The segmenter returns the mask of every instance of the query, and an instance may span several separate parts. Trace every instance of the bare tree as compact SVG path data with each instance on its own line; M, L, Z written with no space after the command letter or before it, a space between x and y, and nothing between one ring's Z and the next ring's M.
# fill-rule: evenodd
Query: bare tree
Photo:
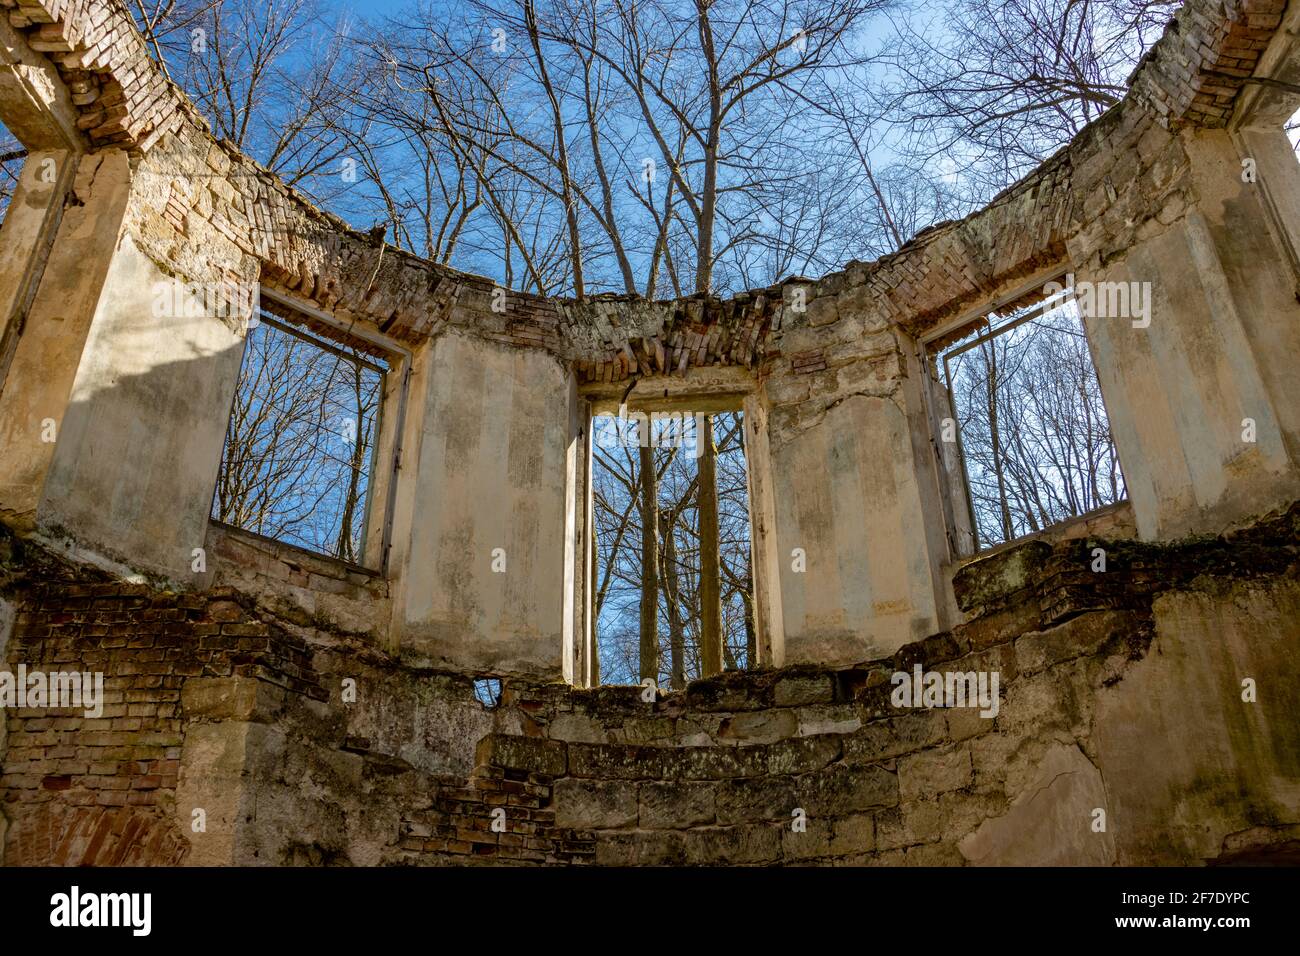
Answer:
M170 79L169 56L183 55L185 51L199 45L204 33L198 25L204 16L222 0L130 0L127 6L159 65Z
M1129 72L1178 5L1177 0L956 0L937 23L929 6L899 23L890 63L900 78L889 101L894 121L912 132L915 157L940 162L975 181L982 197L1011 183L1123 97Z
M642 680L649 679L657 682L659 677L659 652L657 627L658 611L658 508L653 451L646 440L639 449L639 465L642 495L641 502L642 518L640 639L640 676Z
M950 366L970 491L981 542L986 545L1010 540L1123 499L1126 489L1086 339L1072 302L995 335L986 324L975 335L988 337L956 344ZM1016 316L996 316L992 324L999 327Z
M714 445L712 416L703 416L701 424L704 434L697 436L700 449L698 481L700 560L701 655L704 675L711 676L721 672L723 643L721 612L718 495L716 468L716 449Z
M843 67L852 61L849 39L868 14L885 6L884 0L833 0L817 3L800 0L653 0L643 3L560 0L541 28L553 42L567 44L578 56L602 63L624 86L652 152L641 157L661 165L688 214L694 261L694 292L714 290L716 261L734 245L750 238L756 224L750 214L753 198L783 184L761 178L775 170L769 158L773 150L791 148L790 133L803 106L794 91L820 71ZM730 234L720 242L719 222Z
M8 129L0 125L0 221L2 221L12 198L17 188L23 164L27 156L27 151Z
M652 450L657 494L657 576L660 584L657 606L657 680L676 688L709 672L703 660L702 625L703 618L700 510L701 471L696 458L662 442ZM641 676L640 615L648 605L642 598L643 578L639 550L625 546L642 540L639 449L630 444L597 448L593 485L595 502L598 630L605 678L615 682L633 681ZM717 415L718 562L721 573L721 670L753 665L756 651L752 611L747 484L740 414Z
M341 201L354 182L344 151L350 142L340 128L342 94L361 81L349 54L347 18L328 24L319 0L132 0L137 24L162 67L183 86L197 107L207 116L216 135L233 143L289 183L321 201Z
M355 562L359 561L364 501L368 489L370 456L374 447L382 377L359 358L325 348L264 322L250 332L226 438L212 513L219 521Z

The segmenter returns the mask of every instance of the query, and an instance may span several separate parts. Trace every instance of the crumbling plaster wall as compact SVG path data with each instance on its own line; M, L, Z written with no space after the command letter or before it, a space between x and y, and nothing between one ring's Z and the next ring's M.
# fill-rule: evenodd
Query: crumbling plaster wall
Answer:
M577 548L565 547L570 487L566 456L579 437L572 427L576 394L572 375L550 355L481 341L456 331L434 340L428 393L419 397L426 409L418 446L410 455L417 478L418 515L411 525L398 616L403 654L425 666L548 676L561 674L566 604L574 598L565 584L567 564Z
M46 529L65 529L123 563L140 565L176 581L191 578L195 548L203 546L225 430L222 418L228 416L239 371L242 342L235 329L206 317L159 323L154 315L155 285L167 276L137 248L129 231L118 243L74 382L38 510Z
M58 163L69 197L40 227L53 235L0 391L0 516L34 541L6 570L5 590L17 609L7 659L110 669L110 715L94 719L20 711L6 723L4 769L7 859L22 862L738 862L1194 862L1294 836L1296 814L1294 512L1250 538L1158 548L1118 540L1100 543L1134 559L1108 577L1089 572L1089 535L1066 534L998 551L956 571L922 383L926 347L956 334L993 301L1040 294L1043 281L1071 267L1079 280L1151 282L1152 325L1090 319L1087 330L1132 492L1132 528L1148 542L1223 530L1295 499L1297 422L1294 209L1300 176L1277 131L1252 125L1278 116L1277 103L1242 91L1253 69L1295 70L1295 10L1276 0L1222 6L1191 0L1141 68L1127 100L979 214L929 229L891 257L733 297L651 304L612 296L575 304L510 293L501 309L493 284L390 249L316 210L211 132L153 67L121 7L45 0L0 0L10 31L28 43L22 88L81 130ZM733 368L753 428L756 564L764 575L764 659L805 669L724 677L648 705L632 690L575 691L555 678L582 679L580 535L586 388L703 377ZM171 277L193 285L258 282L411 352L410 404L396 485L391 565L365 574L208 526L207 513L244 331L241 318L154 316L150 292ZM920 662L998 670L1007 682L1000 717L890 712L880 698L888 671ZM467 670L515 674L502 708L489 713L472 699ZM38 233L35 212L0 234L6 244ZM809 840L793 839L788 816L796 805L810 813ZM31 269L0 273L0 292L14 300ZM1240 679L1264 674L1258 703L1242 701ZM1259 156L1263 182L1242 181L1240 159ZM1245 448L1234 422L1253 417L1258 441ZM1100 806L1114 825L1099 835L1087 826ZM1158 773L1150 769L1153 739L1169 743ZM1086 525L1125 530L1127 518L1109 514ZM211 553L207 572L191 570L196 546ZM499 835L487 823L499 806L511 822ZM212 814L204 835L190 827L198 807ZM57 423L57 442L40 441L44 419ZM507 574L492 571L493 547L503 548Z
M1142 537L1169 540L1185 533L1226 527L1264 504L1291 500L1300 492L1296 428L1298 381L1292 357L1300 350L1300 306L1284 237L1267 227L1264 187L1283 196L1300 192L1300 165L1279 168L1267 182L1243 182L1243 155L1226 131L1185 132L1151 159L1161 210L1117 242L1111 212L1097 219L1073 244L1075 261L1089 265L1077 271L1096 283L1114 282L1151 290L1149 327L1138 327L1126 317L1089 319L1086 326Z
M48 441L48 423L53 422L56 436L69 402L73 384L119 235L122 216L129 197L128 157L118 150L67 159L77 170L66 207L60 216L54 242L41 274L39 289L22 318L21 333L12 343L0 398L0 442L12 452L0 457L0 511L10 521L29 528L35 525L40 497L55 455L58 441ZM23 238L4 233L6 243ZM33 174L24 166L24 179Z
M183 587L198 585L190 555L205 542L206 514L244 333L240 315L194 320L152 315L145 289L173 277L195 285L259 282L412 351L421 369L402 452L425 467L400 471L387 582L398 600L349 625L424 659L517 673L573 674L581 638L581 564L574 559L583 510L571 500L586 464L580 455L583 408L574 388L730 366L743 370L762 415L770 507L756 563L776 572L768 660L857 662L958 622L945 570L952 562L952 495L938 475L922 387L925 343L955 333L984 305L1073 267L1078 280L1150 282L1156 305L1150 328L1133 330L1122 320L1091 320L1088 330L1129 479L1139 534L1151 540L1220 528L1296 497L1294 372L1284 361L1295 347L1295 301L1287 295L1285 247L1255 227L1263 198L1233 173L1227 121L1246 74L1295 43L1281 25L1282 2L1255 0L1235 19L1199 0L1187 4L1137 75L1132 95L1040 168L972 218L931 228L893 255L812 281L796 279L731 298L648 303L613 296L569 304L495 289L490 281L427 263L361 235L312 207L212 133L184 96L157 75L122 9L90 21L85 4L8 3L10 28L45 54L71 89L92 154L45 274L0 403L0 424L23 454L6 457L1 508L29 526ZM516 570L499 576L479 549L457 562L438 557L454 544L440 515L475 514L475 528L455 532L481 550L505 510L484 515L450 492L468 467L479 491L526 517L501 546ZM500 415L518 416L474 448L479 460L455 466L435 447ZM1258 439L1248 448L1241 442L1240 418L1254 417ZM38 422L57 420L59 442L39 443ZM283 598L315 614L310 594L290 589ZM75 224L97 230L90 257ZM792 570L795 548L807 556L808 572ZM493 472L492 454L519 464ZM1295 181L1270 187L1300 193Z

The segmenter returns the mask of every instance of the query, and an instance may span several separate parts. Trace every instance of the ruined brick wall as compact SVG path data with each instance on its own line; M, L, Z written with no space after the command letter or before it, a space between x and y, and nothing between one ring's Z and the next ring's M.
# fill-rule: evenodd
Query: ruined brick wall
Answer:
M1144 58L1139 79L1133 84L1139 97L1173 129L1190 123L1219 128L1228 122L1235 100L1259 61L1286 9L1286 0L1249 0L1218 5L1187 4L1177 11L1162 43Z
M228 590L181 596L113 582L8 539L4 595L18 610L8 663L104 669L109 693L103 718L21 711L9 715L4 772L7 862L354 863L749 864L1202 863L1293 846L1300 831L1300 807L1288 782L1300 776L1300 681L1293 650L1300 633L1300 508L1233 535L1167 547L1083 537L1007 548L967 565L955 583L969 622L879 660L848 668L800 667L724 675L647 703L640 688L574 688L507 680L501 704L490 710L474 700L469 676L414 670L353 638L279 621ZM922 670L999 673L998 713L987 719L973 709L900 709L891 702L891 674ZM209 814L206 833L188 829L195 806ZM1256 700L1242 700L1244 678L1256 681ZM1106 571L1093 571L1098 547L1106 550ZM1106 811L1106 831L1093 831L1096 810ZM791 828L800 809L807 828Z
M4 812L11 822L5 859L9 864L76 864L137 865L181 862L189 850L174 816L184 734L181 700L183 685L192 678L245 675L283 687L311 699L324 696L302 644L251 616L232 590L220 589L193 596L161 593L143 584L127 584L90 569L79 569L34 551L6 532L0 540L0 577L7 593L21 593L5 660L7 670L100 672L105 676L102 712L93 718L78 710L27 707L4 711L8 734L3 770Z
M314 626L361 637L374 646L383 646L389 615L389 582L380 574L342 565L331 559L240 530L213 523L206 539L214 570L211 586L229 587L268 607L279 619L304 627Z
M1300 772L1300 735L1290 717L1298 703L1293 648L1299 634L1296 529L1299 510L1244 535L1167 549L1089 539L1011 549L973 564L958 578L963 603L975 616L954 631L902 649L893 659L840 670L801 668L703 681L650 707L631 689L584 692L521 692L509 702L525 712L525 737L495 735L481 744L472 801L451 820L436 812L403 821L410 851L557 861L572 853L600 864L771 864L928 865L995 864L1197 864L1296 847L1300 809L1287 781ZM890 702L892 672L924 670L999 672L1003 697L995 720L965 709L901 711ZM553 811L558 832L513 808L534 806ZM489 809L506 806L507 832L491 832ZM1094 548L1108 549L1108 571L1093 572ZM1242 679L1257 681L1259 700L1244 702ZM807 813L806 831L791 827L796 808ZM1097 809L1106 812L1104 833L1094 830Z

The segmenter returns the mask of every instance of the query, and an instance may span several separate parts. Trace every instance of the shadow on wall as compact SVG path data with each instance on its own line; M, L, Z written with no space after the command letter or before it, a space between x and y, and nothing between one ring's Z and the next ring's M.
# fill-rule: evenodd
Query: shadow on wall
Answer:
M37 524L48 536L65 538L132 568L183 584L200 584L194 573L195 549L203 547L229 413L242 355L242 341L217 321L182 320L180 328L140 322L120 307L112 317L101 315L87 343L68 407L57 427L56 447L38 507ZM41 441L40 422L34 422L28 434Z
M0 429L9 444L0 473L0 511L41 529L144 572L185 583L191 580L192 549L202 547L221 448L241 359L242 333L238 317L218 318L204 309L205 286L189 293L139 250L130 233L117 232L129 182L123 160L114 152L96 166L112 165L110 183L71 212L82 220L65 222L0 394ZM75 248L83 263L79 270L64 264Z

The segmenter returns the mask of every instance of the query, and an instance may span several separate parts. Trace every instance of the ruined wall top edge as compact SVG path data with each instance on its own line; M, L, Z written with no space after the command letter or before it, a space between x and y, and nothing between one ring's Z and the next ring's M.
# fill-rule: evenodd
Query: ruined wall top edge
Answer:
M1134 72L1123 100L1025 178L966 219L932 226L889 255L814 279L796 277L725 300L702 296L660 303L607 294L580 303L510 291L508 309L492 280L451 269L398 250L320 210L230 143L216 139L205 117L155 63L121 0L0 0L0 12L33 49L48 57L76 98L79 125L93 149L127 149L167 183L150 197L161 215L170 212L180 231L207 177L225 180L229 201L205 212L206 223L241 253L221 265L221 274L255 280L368 324L400 341L418 345L449 325L462 326L513 346L541 348L578 365L587 380L624 379L633 371L667 373L701 365L760 366L786 353L785 332L864 313L916 335L928 334L974 306L1067 261L1067 243L1122 201L1115 180L1143 175L1144 168L1120 169L1139 144L1171 142L1181 129L1226 126L1240 92L1281 23L1287 0L1248 0L1228 5L1212 0L1187 0Z

